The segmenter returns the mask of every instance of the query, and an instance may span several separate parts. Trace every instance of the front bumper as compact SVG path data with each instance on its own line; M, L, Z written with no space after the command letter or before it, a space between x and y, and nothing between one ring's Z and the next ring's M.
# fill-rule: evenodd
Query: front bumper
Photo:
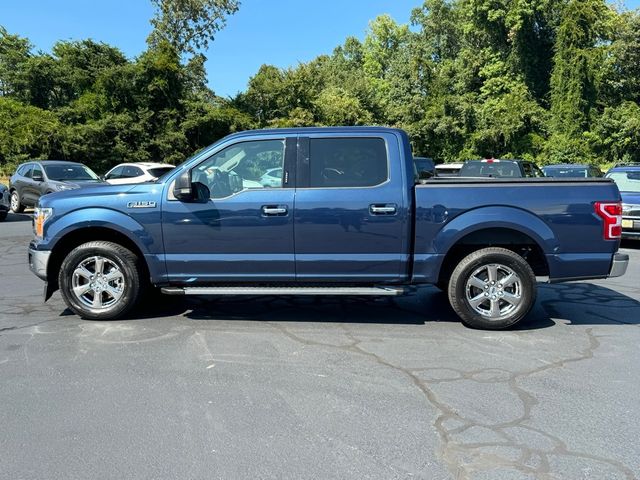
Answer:
M35 250L34 248L30 247L28 251L29 266L32 272L41 279L47 281L47 269L51 251L41 250Z
M629 259L629 254L617 253L614 256L610 272L608 277L611 278L623 276L625 274L628 267Z

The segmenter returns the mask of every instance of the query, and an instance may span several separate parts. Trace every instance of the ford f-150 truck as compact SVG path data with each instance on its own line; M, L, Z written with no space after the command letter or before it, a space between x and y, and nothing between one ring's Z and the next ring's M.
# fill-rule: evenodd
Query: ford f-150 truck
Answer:
M140 185L98 186L42 196L34 214L35 237L28 251L31 270L45 281L45 302L57 288L70 309L85 319L107 320L123 316L137 301L145 289L159 289L168 295L273 294L340 295L398 295L418 285L433 284L446 291L453 308L467 326L490 329L508 328L524 318L535 302L537 276L552 282L620 276L627 270L628 256L617 252L621 230L620 192L611 180L437 178L417 181L409 139L402 130L377 127L322 128L249 131L230 135L200 152L158 180ZM259 179L280 169L281 181L264 186Z

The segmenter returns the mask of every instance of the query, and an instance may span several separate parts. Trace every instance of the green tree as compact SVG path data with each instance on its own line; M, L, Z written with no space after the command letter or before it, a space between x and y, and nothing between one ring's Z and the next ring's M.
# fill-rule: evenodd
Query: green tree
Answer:
M554 133L577 137L589 128L591 111L596 105L598 91L596 81L596 69L603 60L604 47L600 46L606 38L612 12L604 0L570 0L564 9L556 40L553 71L551 77L551 106Z
M202 50L206 50L210 41L214 40L215 36L225 25L227 16L236 12L239 7L239 0L151 0L156 10L151 22L154 29L149 38L149 44L154 45L166 41L180 54L194 54Z
M0 96L7 96L17 94L22 88L22 83L20 77L21 70L31 55L32 46L28 40L17 35L9 34L4 27L0 25Z

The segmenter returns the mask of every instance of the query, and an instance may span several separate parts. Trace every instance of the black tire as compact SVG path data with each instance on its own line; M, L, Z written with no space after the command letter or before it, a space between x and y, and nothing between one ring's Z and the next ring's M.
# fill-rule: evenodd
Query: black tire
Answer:
M518 254L503 248L492 247L476 251L464 258L454 269L449 282L448 293L450 304L466 326L479 329L494 330L506 329L515 325L527 315L535 303L537 292L535 275L528 263Z
M0 214L0 222L4 221L6 219L8 212L4 211L1 211Z
M61 266L58 280L61 293L66 305L75 313L85 320L113 320L121 317L135 306L140 295L141 289L140 270L141 272L140 260L134 253L118 244L104 241L92 241L79 246L70 252L64 260ZM80 282L80 289L88 289L83 295L74 294L74 283L77 287ZM103 259L101 271L103 275L99 275L96 259ZM119 275L118 280L108 281L109 275ZM94 301L97 295L99 298L98 303L89 304L90 299ZM109 272L104 274L104 268L110 268ZM90 267L92 261L95 268ZM89 279L88 274L93 274Z
M11 211L14 213L20 213L24 212L25 208L25 206L21 203L21 199L19 194L17 190L14 190L11 194Z

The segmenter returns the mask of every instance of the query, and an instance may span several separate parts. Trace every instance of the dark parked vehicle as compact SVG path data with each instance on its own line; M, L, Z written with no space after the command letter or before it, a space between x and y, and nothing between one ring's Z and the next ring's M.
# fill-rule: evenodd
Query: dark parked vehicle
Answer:
M464 163L459 173L459 177L480 177L503 178L538 178L546 176L535 163L529 161L505 159L486 159L484 160L470 160Z
M0 183L0 222L5 220L7 216L10 206L9 200L10 194L8 188L4 185Z
M419 178L428 178L432 177L436 175L435 164L432 158L422 157L414 157L414 163L416 167L417 173Z
M620 276L626 272L629 256L617 252L620 241L621 204L619 190L611 179L544 179L433 178L416 182L410 140L404 131L379 127L322 127L238 132L203 150L155 182L133 185L108 185L42 196L34 213L35 236L28 251L32 271L46 282L45 299L59 288L68 308L85 318L103 320L117 318L133 307L145 288L154 285L169 295L397 295L421 285L433 284L447 291L452 308L468 326L492 329L508 328L524 318L536 301L536 276L547 276L551 282ZM252 180L281 167L281 182L270 188Z
M614 167L607 172L606 177L614 180L618 186L621 193L622 201L622 238L633 239L640 239L640 164L632 164L630 165L623 165Z
M553 165L549 165L542 168L543 173L548 177L569 178L599 178L604 176L603 172L597 167L591 165L581 164L557 164Z
M65 161L43 160L24 163L18 167L15 174L10 178L11 210L17 213L23 212L25 207L34 207L41 196L50 193L75 189L87 184L94 184L104 182L93 171L83 164Z

